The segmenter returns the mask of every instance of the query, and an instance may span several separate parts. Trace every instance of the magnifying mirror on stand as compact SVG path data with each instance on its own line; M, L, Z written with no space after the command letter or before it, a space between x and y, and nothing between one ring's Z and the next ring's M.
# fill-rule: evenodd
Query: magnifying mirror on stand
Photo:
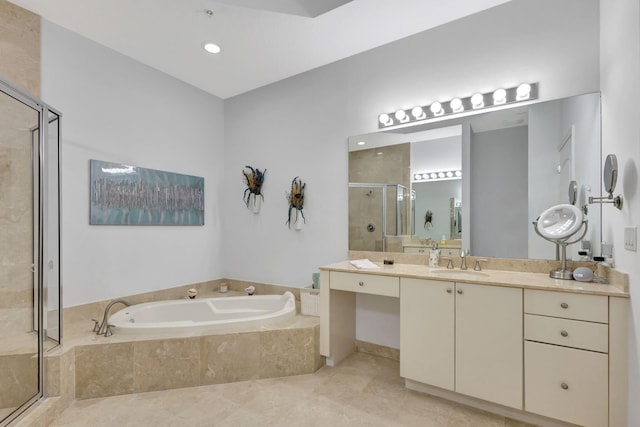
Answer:
M579 241L586 235L589 221L584 218L581 210L575 206L568 204L561 204L552 207L544 211L533 224L535 232L546 240L556 244L560 247L561 268L550 271L550 277L556 279L573 280L573 271L567 268L566 255L566 247ZM579 238L575 236L579 234Z

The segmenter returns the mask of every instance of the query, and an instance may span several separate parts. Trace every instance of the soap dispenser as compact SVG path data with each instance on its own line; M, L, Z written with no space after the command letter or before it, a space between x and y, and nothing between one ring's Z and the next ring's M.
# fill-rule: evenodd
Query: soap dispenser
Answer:
M434 243L429 253L429 267L434 268L439 267L440 250L437 243Z

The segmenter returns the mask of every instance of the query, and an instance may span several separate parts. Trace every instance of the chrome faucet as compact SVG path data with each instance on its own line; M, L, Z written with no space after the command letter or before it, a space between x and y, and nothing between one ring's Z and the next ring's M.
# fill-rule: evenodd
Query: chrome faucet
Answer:
M111 334L110 328L108 324L108 315L110 310L112 306L118 303L121 303L128 307L130 304L123 300L119 299L118 300L114 300L109 303L106 308L104 314L102 322L98 327L98 323L95 319L91 319L95 322L93 331L95 331L97 335L101 335L110 336Z
M463 248L460 252L461 264L460 269L463 270L467 270L466 257L468 254L468 250L466 253L464 249Z

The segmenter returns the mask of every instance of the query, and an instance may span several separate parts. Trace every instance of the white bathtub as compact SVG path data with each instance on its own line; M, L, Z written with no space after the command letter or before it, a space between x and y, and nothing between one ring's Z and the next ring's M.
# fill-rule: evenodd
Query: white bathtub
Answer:
M287 291L282 295L260 295L246 296L173 300L144 303L130 306L110 316L108 323L115 326L114 333L132 333L169 332L173 330L209 329L217 326L253 322L257 324L266 323L275 320L283 320L291 316L295 316L296 311L295 298L293 294Z

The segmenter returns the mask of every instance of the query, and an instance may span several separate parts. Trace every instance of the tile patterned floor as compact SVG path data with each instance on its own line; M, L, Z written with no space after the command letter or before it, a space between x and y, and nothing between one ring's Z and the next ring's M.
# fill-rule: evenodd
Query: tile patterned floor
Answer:
M329 426L333 427L346 426L388 427L415 426L524 427L529 425L405 389L404 382L399 376L399 363L391 360L362 353L355 353L335 368L325 367L313 374L290 377L206 386L77 401L51 425L57 427L89 426L93 427L110 426L210 426L233 427L256 426Z

